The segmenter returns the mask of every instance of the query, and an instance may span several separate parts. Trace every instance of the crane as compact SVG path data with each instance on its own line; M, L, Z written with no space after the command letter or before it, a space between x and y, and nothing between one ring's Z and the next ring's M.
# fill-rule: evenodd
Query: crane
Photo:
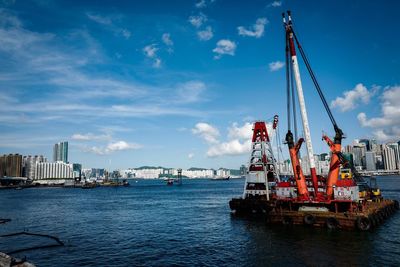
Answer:
M296 180L298 179L301 184L298 183L298 191L303 190L303 177L296 177L296 171L300 175L299 166L294 163L298 162L298 153L294 153L299 149L300 138L298 144L294 145L293 136L290 130L291 123L290 122L290 93L292 96L292 103L294 106L294 93L293 84L289 80L294 76L295 79L300 110L307 149L307 154L310 165L310 170L314 192L314 199L322 199L324 196L318 192L318 180L315 168L315 162L307 113L298 63L295 46L296 45L322 102L335 131L334 142L327 136L323 134L323 139L328 145L332 153L325 194L329 200L333 194L333 187L336 183L339 175L339 169L342 162L341 147L342 140L344 137L343 133L338 125L331 111L321 88L317 80L306 55L293 28L293 24L290 11L287 11L287 21L285 13L282 14L284 27L286 33L285 37L286 45L286 68L287 90L288 128L288 132L286 137L286 141L288 145ZM295 116L295 107L293 107L293 116ZM296 120L293 124L296 125ZM291 63L289 67L289 62Z

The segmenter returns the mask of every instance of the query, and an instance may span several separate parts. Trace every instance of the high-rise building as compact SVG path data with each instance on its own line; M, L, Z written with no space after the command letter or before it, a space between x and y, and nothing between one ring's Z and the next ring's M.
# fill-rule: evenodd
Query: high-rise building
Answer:
M361 169L365 168L365 161L366 145L363 143L358 143L353 146L353 157L354 167L357 169Z
M68 163L68 142L66 141L62 142L61 142L54 145L53 152L53 160L54 162L61 161L65 163Z
M73 163L72 166L73 168L74 178L81 178L82 174L82 165L77 163Z
M367 151L366 154L365 158L366 160L366 170L369 171L375 171L376 169L376 159L375 152L371 151Z
M369 139L360 139L359 142L359 144L365 144L366 151L370 151L371 149L370 143L371 145L371 143Z
M47 162L47 158L46 158L42 155L38 156L38 155L33 156L29 155L30 156L24 156L23 159L23 176L32 179L36 179L35 174L36 176L36 163Z
M386 145L382 145L382 152L384 165L384 169L387 170L395 170L396 168L395 154L395 150L393 148Z
M378 151L378 147L377 140L375 139L371 139L370 142L370 147L371 151L375 152L376 154Z
M21 177L22 175L22 155L16 154L11 154L7 155L4 155L0 157L0 177L6 176L11 177Z
M394 157L395 165L396 165L395 169L400 169L400 155L399 144L395 142L393 143L389 143L386 145L394 150Z

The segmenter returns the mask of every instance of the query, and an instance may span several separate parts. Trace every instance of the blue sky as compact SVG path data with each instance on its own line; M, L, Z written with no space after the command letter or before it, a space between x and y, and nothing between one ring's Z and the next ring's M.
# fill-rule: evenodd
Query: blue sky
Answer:
M282 138L286 132L285 94L284 39L281 14L284 10L292 9L296 30L338 123L347 136L345 144L351 143L354 138L375 138L382 142L400 140L400 59L397 51L400 44L397 15L400 5L398 1L232 1L225 0L137 1L37 1L2 0L0 6L0 153L43 154L51 159L53 143L66 140L70 145L70 162L80 162L86 167L126 168L147 165L188 168L192 166L212 168L224 167L237 168L248 160L248 145L252 121L256 119L269 120L277 113L281 120L280 134ZM333 130L302 63L301 69L315 153L328 152L328 147L321 140L322 131L332 135Z

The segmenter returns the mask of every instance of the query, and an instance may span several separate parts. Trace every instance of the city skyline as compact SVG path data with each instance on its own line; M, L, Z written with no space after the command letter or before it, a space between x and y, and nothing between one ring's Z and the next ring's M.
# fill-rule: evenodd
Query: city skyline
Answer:
M400 59L395 52L400 40L396 34L396 12L400 4L394 1L368 2L363 1L324 3L310 1L302 4L289 1L254 1L250 4L238 1L233 5L224 0L206 1L179 1L168 3L164 1L105 3L95 6L90 0L72 4L65 1L6 1L1 3L0 30L0 123L2 127L0 147L0 154L18 153L25 155L42 154L52 159L52 145L65 139L69 144L69 161L81 163L85 166L119 169L154 164L165 166L186 168L197 166L216 169L222 166L233 169L248 161L249 144L252 122L256 119L268 120L276 114L280 115L280 136L286 133L284 53L284 34L281 22L281 12L289 8L293 11L298 33L339 125L347 136L344 146L356 138L374 138L380 142L396 141L400 139L399 121L400 92L398 71ZM310 119L311 133L316 153L327 153L330 149L320 140L322 130L333 136L333 130L311 83L306 77L304 65L300 65L303 76L306 101Z

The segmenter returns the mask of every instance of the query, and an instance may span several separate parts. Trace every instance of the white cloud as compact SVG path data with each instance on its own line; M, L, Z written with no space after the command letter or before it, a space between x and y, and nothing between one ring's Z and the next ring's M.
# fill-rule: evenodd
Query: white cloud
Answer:
M202 13L198 14L200 15L195 16L191 16L189 17L189 21L194 27L198 28L202 26L204 22L208 21L207 20L207 16Z
M206 90L206 86L202 81L194 80L193 81L189 81L178 85L177 93L178 99L177 97L177 102L183 103L191 103L201 101L205 99L202 97L202 93Z
M362 84L360 83L356 85L356 87L352 90L343 92L344 97L338 97L334 100L331 103L331 107L334 108L338 108L343 112L355 109L360 103L367 104L369 103L371 97L375 94L378 89L378 87L373 87L370 91Z
M112 19L109 17L103 16L96 14L88 13L86 14L89 19L97 23L105 25L112 25Z
M173 46L174 44L172 40L171 39L170 33L164 33L162 36L162 41L167 47L167 52L171 54L172 52L173 54Z
M207 152L207 156L210 157L216 157L226 155L236 155L245 154L250 152L251 144L251 140L247 140L243 142L241 142L237 139L226 142L218 144L209 148Z
M193 153L189 153L188 155L188 159L190 159L194 158L194 154Z
M93 147L83 147L84 152L89 152L94 153L98 155L105 155L113 153L119 151L140 149L142 146L138 144L134 143L128 143L125 141L115 141L117 142L112 142L110 143L105 147L91 146Z
M131 32L129 30L125 29L121 29L121 32L123 36L127 39L129 39L131 36Z
M156 45L157 44L150 44L152 45L148 45L143 48L143 51L147 57L152 58L156 57L157 56L156 53L158 50L158 49Z
M201 125L197 124L195 128L191 131L195 134L200 136L207 141L209 146L206 155L209 157L217 157L227 155L237 155L249 153L251 146L252 130L253 124L247 122L240 126L236 123L233 123L231 127L228 128L228 132L227 141L223 142L219 142L219 131L214 127L207 124L205 125Z
M199 40L203 41L207 41L211 39L212 39L213 35L212 27L210 26L208 26L204 29L206 30L198 31L197 33Z
M265 27L265 25L270 22L265 18L258 18L256 22L250 29L246 29L245 27L241 26L238 27L238 33L239 35L252 37L259 38L263 36Z
M160 68L161 66L161 59L159 58L155 58L155 59L152 66L155 68Z
M274 1L267 6L270 7L272 6L273 7L280 7L282 5L282 1Z
M385 87L381 97L381 116L368 119L366 114L363 112L359 113L357 117L362 127L369 127L375 129L373 133L378 140L383 141L398 141L400 137L400 86L394 86L390 87Z
M199 136L204 139L207 143L212 144L219 143L218 138L220 134L217 128L216 128L209 124L205 123L197 123L193 129L192 128L192 133Z
M233 139L251 139L252 137L252 132L253 124L248 122L246 122L242 127L238 127L238 125L237 123L233 123L231 127L228 130L228 138Z
M170 33L164 33L162 36L162 40L165 45L169 46L173 46L173 41L171 39Z
M214 57L214 59L219 59L223 56L221 55L229 55L234 56L235 54L236 47L237 47L235 42L226 39L222 39L217 42L217 44L216 48L213 49L213 52L217 54Z
M113 15L105 16L97 14L90 13L86 13L87 17L91 20L99 24L103 25L106 29L111 31L115 33L117 35L122 36L126 39L128 39L131 37L131 33L128 29L119 27L115 25L114 21L116 20L120 20L121 15Z
M205 0L201 0L195 4L195 7L198 8L205 8L206 6L206 1Z
M86 141L103 140L110 140L112 139L111 135L106 134L102 135L96 135L91 133L83 134L76 133L77 134L73 134L71 137L72 140L81 141Z
M269 67L270 71L276 71L284 67L285 65L285 63L280 61L277 61L269 63Z
M161 59L158 57L157 52L160 49L158 49L156 44L150 44L152 45L148 45L143 48L143 51L146 57L151 58L153 62L152 66L155 68L160 68L161 66Z
M108 144L105 150L107 152L119 151L126 150L137 149L141 148L141 145L133 143L128 143L124 141L119 141L112 143Z

